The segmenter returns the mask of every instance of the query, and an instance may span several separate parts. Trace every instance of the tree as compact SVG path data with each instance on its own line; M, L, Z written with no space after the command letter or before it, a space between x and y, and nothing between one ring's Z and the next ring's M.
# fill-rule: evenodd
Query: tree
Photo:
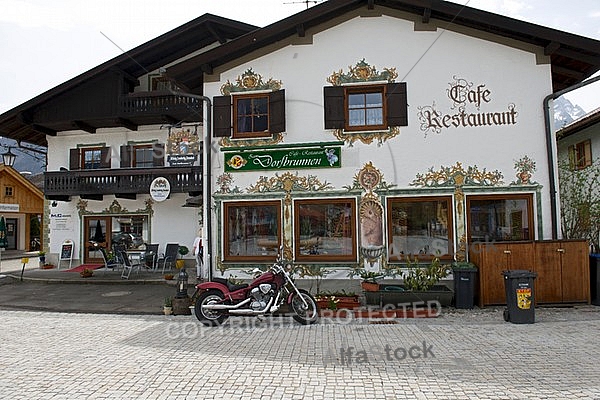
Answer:
M568 159L559 160L559 173L561 208L561 226L563 238L568 239L586 239L592 246L594 252L600 252L600 158L594 161L591 166L581 169L576 169Z

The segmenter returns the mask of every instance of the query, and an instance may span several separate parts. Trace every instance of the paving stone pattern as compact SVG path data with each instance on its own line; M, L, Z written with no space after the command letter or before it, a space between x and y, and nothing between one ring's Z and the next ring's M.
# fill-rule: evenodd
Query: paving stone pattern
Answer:
M231 318L222 328L203 328L193 316L126 315L86 314L0 310L2 355L0 359L0 399L348 399L600 399L600 352L598 336L600 329L600 307L582 306L573 308L536 309L536 324L519 325L503 322L501 308L449 311L434 319L408 319L386 324L373 324L368 321L322 320L318 325L302 326L284 317L271 319ZM341 348L353 351L350 363L341 357ZM414 346L412 354L420 358L401 357Z

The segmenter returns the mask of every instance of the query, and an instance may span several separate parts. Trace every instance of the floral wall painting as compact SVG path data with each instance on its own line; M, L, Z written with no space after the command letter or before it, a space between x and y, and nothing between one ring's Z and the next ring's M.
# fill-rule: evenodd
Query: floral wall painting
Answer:
M511 181L511 185L522 185L535 184L536 182L531 181L532 174L536 171L536 162L532 160L529 156L525 155L525 156L515 161L514 167L516 174L517 180L512 182Z
M282 83L280 80L275 80L271 78L265 82L260 74L256 73L250 68L241 75L238 76L234 83L228 81L222 85L220 90L223 95L229 95L235 92L240 92L260 90L277 90L281 89Z

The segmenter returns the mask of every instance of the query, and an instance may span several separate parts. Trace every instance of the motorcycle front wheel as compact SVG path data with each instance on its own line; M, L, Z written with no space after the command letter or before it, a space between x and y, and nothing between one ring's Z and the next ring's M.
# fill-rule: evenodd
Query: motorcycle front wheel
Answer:
M319 316L317 303L311 294L304 290L300 289L300 296L296 293L293 294L289 305L290 311L294 313L293 318L298 322L305 325L316 323ZM307 306L303 303L302 298L306 302Z
M194 308L197 319L205 326L217 326L222 325L224 321L228 318L228 315L223 314L223 312L216 310L211 310L203 308L203 306L211 304L221 303L224 298L223 294L219 291L215 290L209 290L199 295L195 302L195 306Z

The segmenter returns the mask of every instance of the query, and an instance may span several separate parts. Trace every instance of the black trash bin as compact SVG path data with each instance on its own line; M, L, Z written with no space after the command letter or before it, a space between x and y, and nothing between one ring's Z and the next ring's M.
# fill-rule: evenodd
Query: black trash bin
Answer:
M535 317L534 284L534 280L538 274L525 270L509 270L503 272L505 286L507 306L504 312L504 320L510 322L520 324L534 323Z
M460 309L471 309L474 307L475 287L477 268L476 269L472 263L463 263L466 265L459 265L453 266L454 286L454 290L455 308Z
M591 303L594 305L600 306L600 253L592 253L589 258L590 266L590 278L591 292L590 290L591 298Z

